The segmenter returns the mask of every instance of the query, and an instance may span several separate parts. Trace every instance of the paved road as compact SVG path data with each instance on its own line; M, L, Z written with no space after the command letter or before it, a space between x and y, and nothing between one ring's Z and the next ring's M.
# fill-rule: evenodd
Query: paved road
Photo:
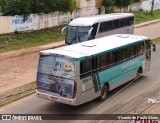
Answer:
M157 23L150 25L138 28L135 29L135 34L146 36L151 38L152 39L156 39L154 38L160 37L160 22L158 23Z

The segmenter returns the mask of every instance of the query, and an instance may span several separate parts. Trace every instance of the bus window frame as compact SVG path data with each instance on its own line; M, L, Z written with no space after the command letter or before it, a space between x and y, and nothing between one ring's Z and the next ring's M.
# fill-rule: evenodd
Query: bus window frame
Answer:
M104 33L105 32L114 30L122 28L129 26L132 26L134 23L134 16L128 16L130 17L126 17L112 20L108 21L104 21L100 22L100 24L98 30L99 33ZM117 26L114 26L114 22L115 22L118 21L119 25L117 27L119 28L114 28ZM108 27L111 26L111 28ZM110 23L112 24L107 24ZM108 25L110 26L107 26Z
M144 54L145 47L144 46L144 41L140 42L128 45L129 46L123 46L125 47L115 49L111 51L103 53L99 55L91 57L92 58L86 58L85 60L81 61L80 60L80 65L82 61L84 65L84 62L87 60L91 61L90 62L90 66L91 70L90 71L86 71L83 73L82 74L80 70L80 79L82 79L88 76L91 76L91 74L95 74L96 73L115 66L119 64L127 61L137 57ZM101 57L104 55L106 59L106 65L104 66L101 65ZM142 51L139 54L137 51L135 55L135 50L136 52L137 48L134 47L137 46L139 45L139 49L138 50ZM107 64L107 54L109 58L109 64ZM131 48L129 47L132 47L133 52L131 55L130 52ZM113 61L113 57L115 57L115 61ZM119 53L121 54L121 59L119 54ZM93 60L94 62L94 67L93 64ZM143 49L141 49L142 47L143 45ZM81 65L80 68L81 70ZM128 50L130 51L127 51ZM124 55L126 56L123 56Z

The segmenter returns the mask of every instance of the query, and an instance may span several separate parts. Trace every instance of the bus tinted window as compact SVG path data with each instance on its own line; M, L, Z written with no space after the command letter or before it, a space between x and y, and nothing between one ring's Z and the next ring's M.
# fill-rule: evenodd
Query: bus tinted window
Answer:
M134 17L130 17L126 18L118 19L110 21L102 22L100 24L99 32L104 32L109 31L115 29L121 28L122 27L131 26L134 22Z
M101 68L104 68L106 65L106 61L107 57L106 59L106 54L102 54L104 55L101 55L101 61L100 59L101 63Z
M120 27L119 24L119 20L114 20L113 23L113 29L116 29Z
M104 53L91 59L86 59L86 60L81 62L80 65L80 71L81 77L83 77L87 76L91 73L97 72L107 68L110 67L111 67L120 63L126 61L135 57L138 55L142 55L144 47L144 43L142 42L143 43L134 44L136 45L127 46L125 47L112 52L106 53ZM149 47L147 43L146 45L146 49L150 49L147 47Z
M129 20L129 25L133 25L134 23L134 17L130 17Z
M91 61L92 60L88 59L80 63L80 71L81 77L88 75L91 71L92 70Z

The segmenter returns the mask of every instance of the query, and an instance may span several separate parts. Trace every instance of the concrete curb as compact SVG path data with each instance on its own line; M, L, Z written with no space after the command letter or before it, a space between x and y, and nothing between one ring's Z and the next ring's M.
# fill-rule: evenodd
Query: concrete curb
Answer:
M36 82L32 82L30 83L29 83L25 85L12 89L3 93L0 93L0 107L4 106L15 101L30 95L35 93L36 91Z
M156 20L146 22L139 24L138 24L133 27L138 28L145 26L158 23L160 22L160 19Z

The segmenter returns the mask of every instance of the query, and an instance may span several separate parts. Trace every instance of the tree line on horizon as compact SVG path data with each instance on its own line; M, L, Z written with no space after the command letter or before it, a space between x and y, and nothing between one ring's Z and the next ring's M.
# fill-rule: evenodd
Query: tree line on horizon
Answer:
M2 15L6 16L11 15L11 16L16 15L26 15L33 14L44 13L48 13L58 11L66 12L68 11L72 12L75 8L75 0L0 0L0 5L1 13L3 13Z
M114 6L115 4L115 6L121 8L119 9L124 8L132 4L132 3L139 2L141 1L139 0L102 0L102 4L106 9L106 11L110 11L110 7Z
M76 5L75 1L77 0L0 0L0 8L2 15L6 16L23 15L35 14L42 13L48 13L57 11L68 12L73 12L74 9L76 9ZM121 7L125 7L133 3L133 2L137 2L141 0L102 0L102 5L106 7L104 8L109 8L114 5L121 8Z

